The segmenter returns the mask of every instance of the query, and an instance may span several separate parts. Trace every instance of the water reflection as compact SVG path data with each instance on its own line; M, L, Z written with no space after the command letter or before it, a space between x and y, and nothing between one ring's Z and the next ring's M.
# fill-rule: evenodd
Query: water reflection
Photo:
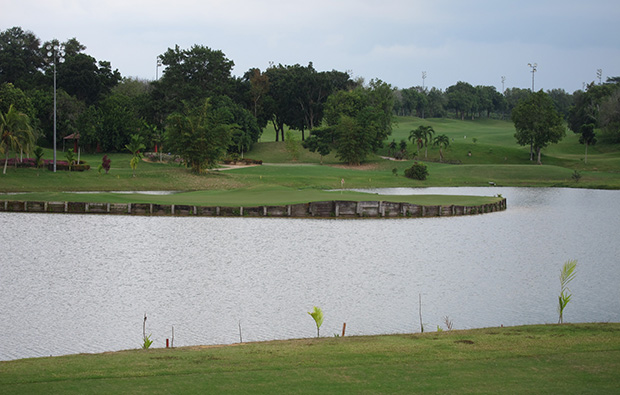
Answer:
M556 307L560 266L568 259L579 259L577 276L571 287L575 297L564 313L567 321L620 321L620 269L617 258L620 252L616 228L620 220L620 192L563 189L495 188L442 188L416 189L413 193L503 196L508 198L508 211L476 216L444 218L348 220L136 217L83 215L0 213L2 245L0 272L1 328L4 337L0 350L0 359L137 348L141 342L143 313L148 312L147 331L153 334L155 347L162 347L174 324L176 346L238 342L240 322L244 341L251 341L315 336L315 325L307 313L315 305L322 307L326 317L321 332L325 337L338 332L346 321L348 335L419 331L418 297L421 293L425 328L434 330L448 315L458 328L557 322ZM412 190L392 189L379 193L404 194Z

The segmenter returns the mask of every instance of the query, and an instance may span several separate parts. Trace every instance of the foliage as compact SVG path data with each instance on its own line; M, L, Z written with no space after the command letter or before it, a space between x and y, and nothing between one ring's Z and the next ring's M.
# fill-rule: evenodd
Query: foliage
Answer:
M442 162L444 157L443 156L443 149L448 147L450 145L450 141L447 135L443 134L435 137L433 141L433 145L439 147L440 158L440 162Z
M384 140L391 134L393 122L393 91L390 85L378 80L372 80L368 88L358 88L351 91L339 91L329 97L326 104L325 117L327 124L334 129L334 145L338 158L352 165L359 165L371 152L375 152L382 147Z
M168 48L166 52L158 57L165 68L162 77L154 83L154 90L153 94L162 107L163 114L179 113L183 111L183 106L196 107L202 105L207 97L219 96L228 94L231 83L231 71L234 65L233 61L228 59L222 51L199 45L194 45L189 49L182 49L177 45L173 48Z
M44 155L44 152L42 148L38 146L34 149L34 151L33 152L35 156L35 160L36 166L37 168L42 166L43 165L43 161L42 159Z
M132 153L132 157L130 161L130 166L133 173L133 177L135 177L135 171L143 156L140 151L146 148L144 144L143 145L143 140L141 136L137 134L132 134L129 144L126 145L125 148Z
M320 163L323 164L323 157L329 155L331 151L332 147L332 143L334 139L334 133L333 128L327 127L321 127L312 129L309 137L302 142L302 146L310 151L319 153L320 157Z
M317 337L319 337L319 331L324 319L322 310L319 307L315 306L312 312L308 312L309 315L314 319L317 329Z
M76 160L76 157L74 153L73 149L68 149L65 154L69 168L69 171L71 171L71 167L75 164Z
M6 113L0 113L0 154L4 153L5 159L3 174L6 174L7 165L9 152L12 151L16 153L20 150L25 150L28 152L30 147L34 146L34 135L31 127L29 118L27 115L16 110L12 104Z
M151 340L151 334L148 335L143 337L143 340L142 349L149 349L153 342L153 340Z
M212 168L216 165L217 161L224 156L231 140L231 131L237 126L229 123L231 120L228 113L224 108L216 109L212 106L208 98L201 106L188 109L183 113L174 113L168 117L167 126L167 137L168 145L172 151L180 155L193 172L200 173L205 169Z
M577 183L582 178L582 174L579 171L575 170L571 176L572 179Z
M102 162L99 168L99 172L101 172L101 170L105 170L105 174L108 174L111 167L111 159L106 155L104 155L102 159Z
M569 260L565 262L562 268L560 276L560 294L558 298L559 303L558 306L559 319L558 323L563 323L563 313L566 306L570 301L572 296L569 292L568 285L575 277L575 271L577 263L577 260Z
M516 130L515 137L519 145L530 145L531 149L530 161L533 159L532 155L534 151L537 153L537 163L542 165L541 158L541 150L551 143L557 143L565 136L565 130L562 118L558 114L549 96L541 90L528 96L527 98L523 100L513 109L511 117L515 125Z
M426 165L420 162L416 161L410 168L406 169L404 173L407 178L425 181L429 173Z

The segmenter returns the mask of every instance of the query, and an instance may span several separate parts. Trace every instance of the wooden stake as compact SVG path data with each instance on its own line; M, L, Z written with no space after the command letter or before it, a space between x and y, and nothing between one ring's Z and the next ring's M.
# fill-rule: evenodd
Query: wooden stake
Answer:
M346 336L345 335L346 326L346 322L344 323L343 324L342 333L342 337Z

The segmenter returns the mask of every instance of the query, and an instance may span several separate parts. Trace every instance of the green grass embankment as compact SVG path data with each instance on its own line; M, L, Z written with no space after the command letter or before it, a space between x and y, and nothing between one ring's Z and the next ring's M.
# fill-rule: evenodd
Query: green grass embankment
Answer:
M0 362L0 388L3 394L44 393L365 393L563 393L617 393L620 387L620 324L569 324L497 328L381 336L307 339L253 343L218 347L188 347L173 349L138 350L88 355L76 355Z

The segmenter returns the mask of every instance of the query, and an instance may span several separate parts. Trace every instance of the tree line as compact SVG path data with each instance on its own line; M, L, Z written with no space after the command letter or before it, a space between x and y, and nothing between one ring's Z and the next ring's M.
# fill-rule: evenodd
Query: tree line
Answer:
M453 116L462 119L481 117L507 118L520 101L532 94L528 89L511 88L499 93L493 86L473 86L465 82L458 82L444 90L416 87L397 89L382 81L354 79L345 71L317 71L313 66L272 64L265 70L252 68L239 77L231 75L234 64L222 51L199 45L184 49L176 45L157 57L163 67L161 79L150 81L124 77L108 61L98 60L86 53L86 47L75 38L61 42L56 39L43 42L33 33L15 26L0 33L0 113L6 114L10 106L28 117L34 138L40 146L53 145L53 80L56 75L57 145L67 136L79 134L81 146L86 150L106 152L123 151L136 134L147 149L178 153L196 171L212 164L213 158L225 155L243 155L257 142L268 124L272 123L276 141L285 140L285 127L298 132L308 148L324 153L334 148L343 162L360 163L368 153L378 150L391 132L394 115L416 116L424 118ZM578 130L585 126L618 128L613 104L605 104L613 89L592 86L585 92L580 91L570 94L558 89L547 92L555 108L564 119L578 118ZM51 48L58 48L62 57L56 59ZM208 160L198 151L211 151Z

